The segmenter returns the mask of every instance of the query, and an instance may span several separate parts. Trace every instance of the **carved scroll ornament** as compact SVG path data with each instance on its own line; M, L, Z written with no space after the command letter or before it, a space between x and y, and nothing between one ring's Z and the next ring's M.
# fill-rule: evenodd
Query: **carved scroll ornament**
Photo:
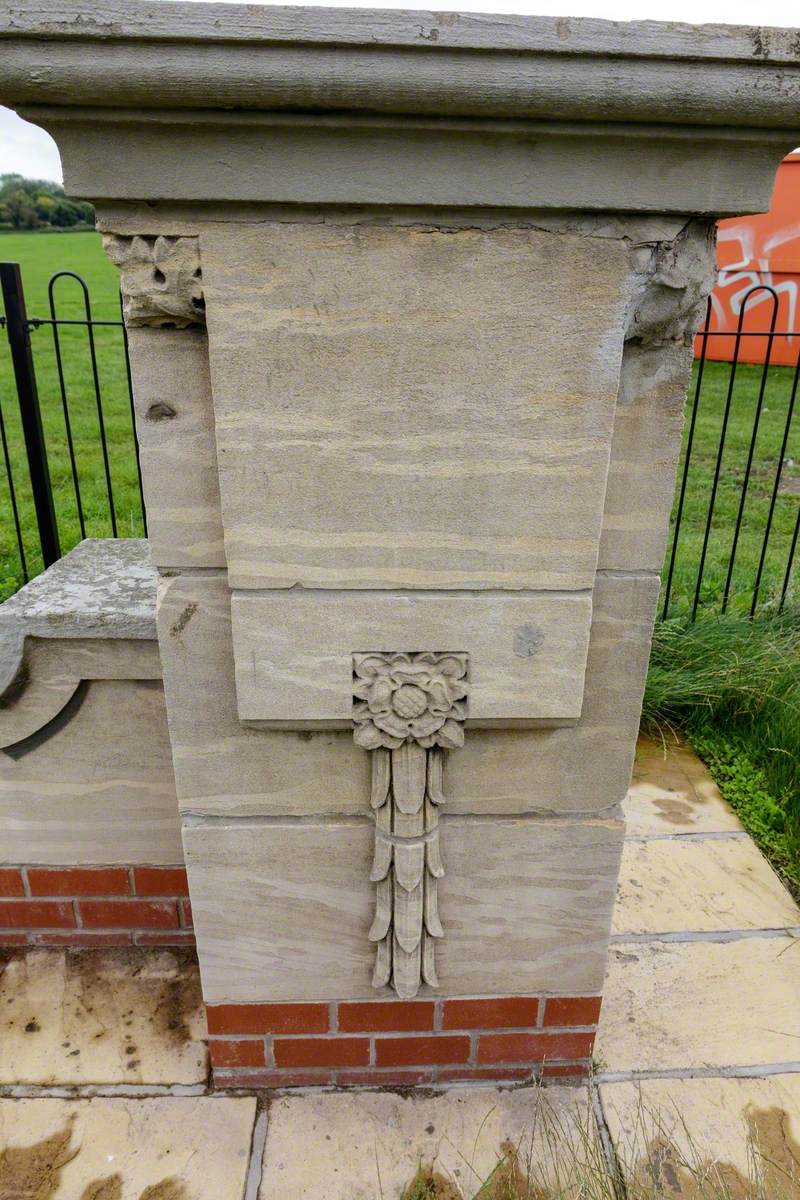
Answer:
M353 655L354 741L372 753L371 804L375 817L375 848L371 880L376 883L376 908L369 938L378 944L372 985L378 988L391 985L401 999L415 996L422 982L436 988L435 939L445 936L438 913L437 882L444 874L439 845L439 807L445 802L442 787L444 752L463 745L467 689L467 654L426 652L418 653L362 653Z

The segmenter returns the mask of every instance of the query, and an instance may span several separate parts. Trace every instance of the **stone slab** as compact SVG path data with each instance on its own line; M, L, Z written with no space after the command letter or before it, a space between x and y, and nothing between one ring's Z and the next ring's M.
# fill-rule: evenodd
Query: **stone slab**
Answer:
M476 1087L455 1089L436 1097L403 1097L389 1093L322 1095L275 1099L271 1105L259 1200L370 1200L400 1197L423 1165L451 1185L446 1195L471 1197L480 1191L481 1184L494 1174L510 1148L510 1159L522 1176L529 1175L532 1195L546 1194L538 1187L568 1186L573 1170L569 1158L584 1153L583 1142L594 1143L595 1133L586 1088L523 1088L512 1091Z
M369 882L374 834L371 820L245 822L184 825L184 840L205 998L208 1003L363 998L384 994L371 988L374 949L367 937L374 910L374 885ZM621 821L562 822L521 819L444 818L440 832L445 875L439 883L439 909L446 935L436 951L441 989L449 995L566 993L595 994L601 987L622 835Z
M675 487L675 480L692 359L692 348L681 343L646 347L631 339L624 346L603 517L603 525L598 564L603 569L662 571Z
M735 837L722 840L662 839L626 842L623 853L613 927L615 934L689 931L800 928L800 910L751 839Z
M223 816L351 814L363 813L369 778L369 759L346 732L304 733L248 729L239 722L234 684L229 595L224 575L197 573L162 580L159 607L159 634L178 792L183 812ZM622 801L629 783L658 582L656 577L600 575L596 581L582 716L575 727L531 730L470 730L463 748L449 757L446 785L450 813L535 812L558 815L612 809Z
M624 803L628 836L652 836L675 834L743 831L741 822L723 798L705 766L688 746L669 739L662 744L642 735L638 740L631 784Z
M469 657L468 726L572 722L580 717L592 607L590 595L538 595L478 594L463 596L422 593L398 596L378 593L290 592L236 592L232 596L232 626L239 717L244 721L286 727L353 729L353 653L385 650L466 652Z
M0 630L4 647L12 629L22 637L155 639L156 576L150 560L146 539L86 539L43 573L32 580L0 606ZM0 660L0 692L5 685L6 662Z
M0 1101L0 1191L7 1197L40 1197L54 1200L176 1200L241 1200L244 1190L256 1103L254 1098L99 1098L77 1101L43 1098Z
M619 1163L632 1190L661 1185L669 1197L695 1198L700 1195L739 1197L763 1195L775 1200L796 1200L800 1195L800 1073L757 1078L648 1079L633 1083L604 1084L599 1088L603 1109Z
M137 433L148 522L148 536L153 563L162 568L195 567L223 567L225 563L206 331L132 327L128 331Z
M638 1071L767 1065L795 1062L800 1058L800 940L785 935L724 942L657 943L611 946L595 1057L601 1071Z
M5 1085L124 1084L201 1084L207 1076L205 1016L197 967L189 954L168 950L112 950L68 951L34 949L7 954L0 980L0 1083Z
M206 227L200 234L227 560L231 586L248 588L579 589L593 586L627 301L628 255L624 242L545 232L523 224L481 229L264 222L251 227ZM581 329L577 342L567 331Z
M109 679L83 683L68 705L51 724L26 741L0 752L0 861L19 863L83 864L132 863L171 864L183 862L179 818L162 685L157 680Z

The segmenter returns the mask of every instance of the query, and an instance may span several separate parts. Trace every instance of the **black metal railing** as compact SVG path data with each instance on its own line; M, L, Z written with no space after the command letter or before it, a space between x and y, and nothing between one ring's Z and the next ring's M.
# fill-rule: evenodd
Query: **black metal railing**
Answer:
M706 320L698 334L699 350L672 524L672 534L665 567L661 614L665 619L676 606L676 569L683 555L688 555L693 584L680 598L694 621L700 608L716 607L725 614L734 601L753 616L764 597L763 588L768 560L773 584L768 598L782 611L789 593L800 531L800 503L788 492L784 514L794 526L781 545L775 544L775 518L787 467L796 464L789 451L795 444L800 459L800 432L794 419L800 373L800 332L778 329L779 297L774 287L757 283L742 295L735 332L712 328L712 299L708 303ZM724 395L709 481L698 460L698 423L708 402L708 368L723 370ZM768 399L772 399L780 435L778 453L772 458L771 478L760 478L767 504L753 503L751 484ZM739 415L747 427L746 452L741 483L737 477L740 466L729 454L730 423L738 402ZM744 531L756 551L751 566L745 566L734 594L735 569ZM733 480L738 492L732 524L729 513L718 511L721 483ZM687 531L687 503L695 471L694 491L702 498L703 518ZM742 364L741 357L746 338L763 340L763 362ZM768 303L770 317L764 328L745 328L745 322L755 305ZM773 349L778 339L791 348L794 365L772 366ZM730 347L730 358L725 354L711 366L714 340ZM710 556L716 539L715 577L706 588ZM695 559L690 541L699 533L699 551ZM720 587L720 565L724 579Z
M112 349L109 370L115 380L123 381L130 426L122 451L124 460L132 456L138 488L136 517L146 536L146 520L137 442L134 433L133 397L127 335L121 313L113 319L99 319L94 316L87 282L74 271L57 271L49 280L47 290L49 316L28 316L19 263L0 263L4 315L0 316L0 326L6 333L11 364L0 361L0 379L12 382L17 402L5 411L0 401L0 435L9 513L12 521L21 582L29 581L32 559L46 568L71 547L59 533L59 515L65 520L63 487L60 506L54 497L53 472L42 414L42 398L52 416L57 407L64 428L50 434L59 438L58 450L66 450L74 509L69 524L76 527L72 542L98 533L87 517L82 481L96 483L96 464L85 463L81 471L81 455L76 441L69 393L80 385L82 405L89 395L94 412L96 443L99 447L104 500L100 533L120 534L114 482L115 464L110 451L96 330L120 331L118 342ZM50 330L47 392L42 393L37 364L46 347L34 343L34 334ZM59 296L63 296L65 281L79 290L78 317L59 315ZM24 454L13 454L8 422L12 412L17 420ZM83 331L86 339L82 345L74 339L65 347L63 330ZM35 530L25 521L24 507L32 508ZM30 502L26 506L21 498L21 489Z

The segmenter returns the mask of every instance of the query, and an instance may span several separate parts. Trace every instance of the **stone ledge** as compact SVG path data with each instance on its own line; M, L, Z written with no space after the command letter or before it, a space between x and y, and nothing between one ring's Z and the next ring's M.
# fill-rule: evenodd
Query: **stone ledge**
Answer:
M24 742L63 712L70 701L80 702L78 688L83 679L161 679L155 628L156 578L145 539L86 539L0 606L0 746L7 747Z
M86 539L0 606L0 697L7 690L20 670L24 638L119 639L155 640L156 573L151 565L147 539Z

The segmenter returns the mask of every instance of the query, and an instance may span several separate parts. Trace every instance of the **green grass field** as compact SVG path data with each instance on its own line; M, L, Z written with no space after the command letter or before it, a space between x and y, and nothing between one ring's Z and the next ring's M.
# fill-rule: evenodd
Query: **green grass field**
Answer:
M57 271L68 270L81 275L89 286L93 319L119 320L118 272L105 256L98 233L0 233L0 260L20 262L29 317L49 317L48 280ZM106 537L112 533L87 332L84 328L67 327L60 330L66 390L87 536ZM119 536L140 536L143 529L121 329L100 327L94 330L98 371L111 470L112 489ZM69 458L52 333L44 326L31 333L35 365L62 550L70 549L82 538ZM0 329L0 396L29 576L39 573L42 565L6 334ZM0 457L0 599L12 594L23 582L4 463ZM60 279L53 290L58 317L78 320L85 315L83 294L76 280Z
M56 269L81 273L89 286L95 318L118 319L118 275L103 253L99 235L92 233L24 233L0 235L0 258L20 262L30 316L48 316L47 282ZM709 362L706 366L672 591L671 613L681 614L692 602L729 374L728 364ZM792 371L780 367L770 369L733 580L734 610L749 607L792 384ZM722 596L762 368L742 365L738 372L704 577L701 602L717 606ZM103 536L111 533L86 330L68 328L61 331L68 398L88 536ZM141 536L142 524L121 331L99 328L95 334L119 535ZM45 426L62 548L69 549L80 537L51 332L44 326L32 334L43 421ZM0 332L0 393L30 575L42 569L7 344ZM798 492L785 491L778 497L761 592L765 600L780 593L800 498L800 418L798 412L785 457L784 489L797 486ZM0 462L0 598L12 593L23 581L9 505L7 480ZM62 279L57 286L58 315L74 319L83 315L83 298L75 280Z

